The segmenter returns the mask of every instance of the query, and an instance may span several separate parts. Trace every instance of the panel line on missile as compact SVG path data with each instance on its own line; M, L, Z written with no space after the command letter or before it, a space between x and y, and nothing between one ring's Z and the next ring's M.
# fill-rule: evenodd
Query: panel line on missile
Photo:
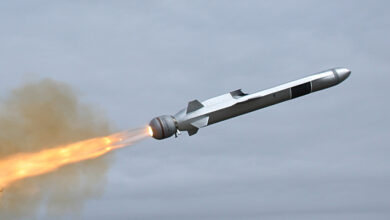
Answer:
M299 97L310 93L312 88L311 83L312 82L308 82L297 86L292 87L291 90L291 99Z
M164 136L165 138L165 134L163 125L161 120L158 116L157 119L158 123L159 122L161 129L163 138Z
M332 71L334 75L334 76L338 83L340 82L339 76L334 68L333 70L332 68Z

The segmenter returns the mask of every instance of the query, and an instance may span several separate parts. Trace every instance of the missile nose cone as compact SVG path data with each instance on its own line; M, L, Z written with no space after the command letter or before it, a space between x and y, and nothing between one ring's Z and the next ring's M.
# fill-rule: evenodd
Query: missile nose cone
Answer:
M338 68L335 70L337 74L339 79L339 83L340 83L346 79L350 76L351 72L349 69L343 68Z

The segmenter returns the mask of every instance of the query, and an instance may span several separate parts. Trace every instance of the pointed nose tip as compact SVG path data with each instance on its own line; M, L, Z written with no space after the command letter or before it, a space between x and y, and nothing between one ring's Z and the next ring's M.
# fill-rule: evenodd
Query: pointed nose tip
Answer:
M339 83L340 83L346 79L350 76L351 72L349 69L343 68L338 68L335 70L337 74L339 79Z

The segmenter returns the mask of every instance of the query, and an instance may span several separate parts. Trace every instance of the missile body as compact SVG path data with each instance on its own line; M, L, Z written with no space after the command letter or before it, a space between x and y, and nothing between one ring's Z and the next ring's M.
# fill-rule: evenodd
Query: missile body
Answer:
M183 109L173 116L169 115L160 116L152 119L148 127L150 135L157 139L162 139L167 138L173 135L177 136L182 131L187 131L190 136L196 134L200 128L237 116L295 98L337 85L349 77L351 71L345 68L334 68L291 82L262 91L251 94L245 94L239 89L223 95L212 98L202 102L195 100L189 102L187 107Z

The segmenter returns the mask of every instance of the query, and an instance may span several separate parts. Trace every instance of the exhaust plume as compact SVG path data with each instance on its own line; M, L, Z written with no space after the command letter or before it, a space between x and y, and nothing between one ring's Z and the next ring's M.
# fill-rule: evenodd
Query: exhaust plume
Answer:
M0 159L0 190L19 180L44 174L54 171L63 166L74 163L96 158L105 154L115 149L129 145L145 137L146 133L139 129L138 130L126 131L103 137L94 138L52 148L33 153L20 153L4 158Z
M106 172L109 165L110 155L99 157L116 148L125 146L146 136L144 131L136 130L119 133L109 136L105 136L113 130L108 121L95 107L82 104L69 86L49 79L29 84L15 90L0 103L0 185L3 189L0 193L0 219L34 219L41 215L57 217L63 215L76 213L81 210L85 200L99 196L103 190Z

